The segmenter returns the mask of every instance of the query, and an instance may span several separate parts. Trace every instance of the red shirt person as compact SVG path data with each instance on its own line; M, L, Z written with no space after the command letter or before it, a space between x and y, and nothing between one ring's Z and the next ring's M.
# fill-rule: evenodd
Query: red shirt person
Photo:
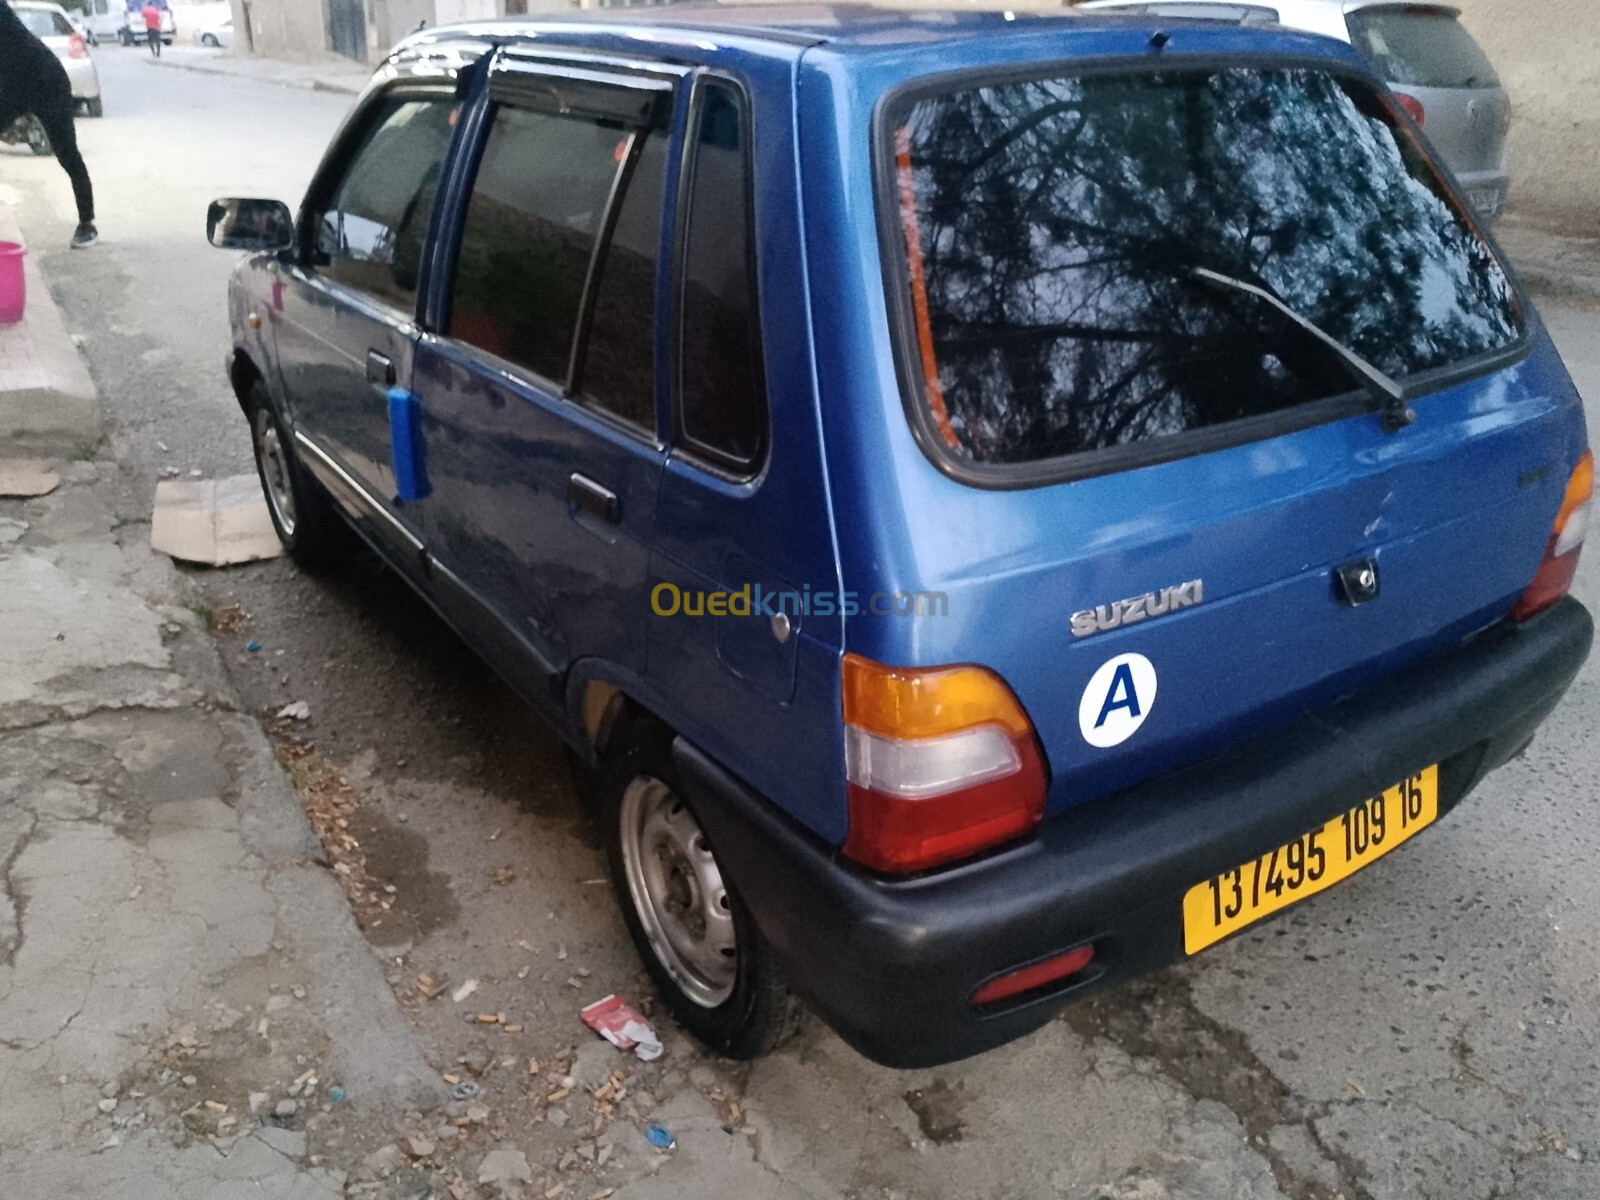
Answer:
M161 35L161 10L152 3L147 3L141 8L141 13L149 46L153 55L160 57L162 40Z

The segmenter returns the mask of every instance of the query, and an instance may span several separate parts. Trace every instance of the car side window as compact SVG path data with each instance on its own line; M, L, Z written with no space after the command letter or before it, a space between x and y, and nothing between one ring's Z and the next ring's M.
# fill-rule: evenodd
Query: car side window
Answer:
M591 319L574 389L584 400L644 428L655 431L654 340L655 280L662 228L663 183L667 156L668 131L637 131L631 144L618 142L617 154L634 157L627 171L616 223L601 258Z
M654 433L654 281L659 242L666 131L631 128L608 118L503 105L497 109L483 152L461 234L450 316L450 335L569 388L578 396ZM588 286L593 292L586 345L574 354ZM617 215L606 239L607 209L614 203Z
M455 123L457 100L445 94L409 95L401 93L379 101L366 132L326 201L314 228L314 263L320 274L408 312L415 307L418 278L434 202Z
M736 469L753 465L764 450L767 417L751 227L749 113L744 93L728 81L709 79L701 81L692 135L691 172L686 190L688 210L681 251L677 364L677 422L680 439L720 465Z

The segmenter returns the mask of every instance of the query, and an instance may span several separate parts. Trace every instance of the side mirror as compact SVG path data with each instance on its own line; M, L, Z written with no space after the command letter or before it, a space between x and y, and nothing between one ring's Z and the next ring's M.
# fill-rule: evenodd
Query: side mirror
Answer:
M294 220L287 206L280 201L264 199L227 198L214 201L209 206L207 218L207 237L212 245L220 248L247 251L275 251L291 247L295 241Z

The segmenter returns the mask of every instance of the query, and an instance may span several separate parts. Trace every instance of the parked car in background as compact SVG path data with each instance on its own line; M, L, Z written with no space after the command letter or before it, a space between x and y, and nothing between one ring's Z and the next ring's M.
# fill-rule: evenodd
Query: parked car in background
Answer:
M1459 21L1459 10L1445 5L1384 0L1293 0L1226 2L1215 0L1085 0L1082 9L1117 10L1155 18L1206 19L1253 24L1275 23L1347 41L1389 82L1406 109L1431 139L1475 209L1492 220L1503 212L1510 187L1504 149L1511 118L1511 103L1484 51Z
M84 19L93 38L92 44L123 40L121 34L125 24L125 13L124 0L85 0Z
M143 45L147 42L147 32L142 13L145 0L123 0L124 5L116 35L118 39L124 46ZM177 32L176 22L167 0L152 0L161 15L161 40L164 45L172 45ZM109 0L114 7L119 0Z
M65 9L59 5L38 0L13 0L12 7L25 26L49 47L64 66L71 84L73 97L87 116L100 117L103 113L103 104L98 74L85 37L73 25Z
M1336 883L1433 826L1532 738L1589 653L1593 622L1569 591L1590 516L1593 480L1582 402L1529 301L1385 83L1346 45L1277 28L1075 12L1046 15L728 4L491 21L412 35L385 62L317 168L297 219L274 199L221 199L207 215L214 244L249 251L229 283L229 379L250 432L269 514L288 553L309 568L346 558L353 526L593 767L587 789L626 925L666 1004L687 1030L724 1055L759 1055L790 1029L792 988L861 1052L909 1068L977 1053L1041 1026L1065 1005L1211 946ZM1509 809L1494 819L1562 826L1587 817L1581 781L1542 810Z
M233 44L233 21L231 16L215 24L196 29L192 36L195 43L203 47L229 49Z

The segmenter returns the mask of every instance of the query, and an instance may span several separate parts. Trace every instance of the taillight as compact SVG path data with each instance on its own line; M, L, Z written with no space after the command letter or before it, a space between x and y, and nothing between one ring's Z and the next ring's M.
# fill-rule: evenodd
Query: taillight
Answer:
M80 34L74 33L70 35L68 53L70 57L75 59L88 57L89 52L84 38Z
M1031 833L1042 817L1048 783L1032 724L1009 688L993 671L973 666L914 669L891 668L852 654L843 659L843 697L850 824L844 854L870 868L893 873L918 871L960 859Z
M1411 117L1419 127L1423 126L1425 121L1425 110L1420 100L1409 94L1402 92L1395 92L1396 97L1401 106Z
M1580 458L1569 480L1563 501L1552 529L1544 555L1532 582L1509 613L1513 620L1524 620L1549 607L1569 591L1574 579L1582 546L1592 512L1594 469L1592 452L1586 450Z

